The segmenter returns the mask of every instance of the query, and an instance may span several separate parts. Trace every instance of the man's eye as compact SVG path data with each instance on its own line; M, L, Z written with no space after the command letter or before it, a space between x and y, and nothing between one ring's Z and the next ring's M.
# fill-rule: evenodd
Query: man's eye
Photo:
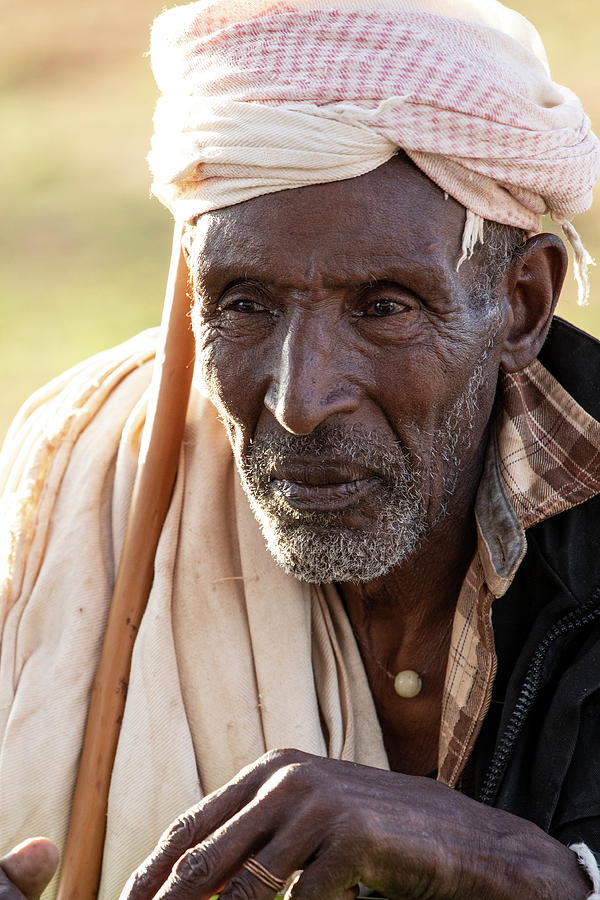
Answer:
M223 311L228 312L253 313L264 311L265 307L255 301L247 299L238 299L240 300L231 301L221 306Z
M402 311L406 308L404 303L386 298L382 298L371 303L366 310L366 314L372 316L381 317L390 316Z

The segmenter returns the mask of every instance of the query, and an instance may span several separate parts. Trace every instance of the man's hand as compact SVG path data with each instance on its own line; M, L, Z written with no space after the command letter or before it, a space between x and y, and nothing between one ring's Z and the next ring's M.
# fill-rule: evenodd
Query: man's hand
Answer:
M49 840L45 838L32 838L15 847L10 853L0 859L0 900L39 900L41 894L51 880L58 866L59 856L56 846Z
M206 900L221 889L221 900L271 900L276 892L241 865L252 855L277 878L286 879L299 868L304 871L290 893L292 900L348 900L355 897L359 880L393 900L436 898L440 900L512 900L516 897L541 900L586 898L590 888L572 852L529 822L502 811L486 807L434 781L308 755L291 749L269 752L172 824L150 857L130 879L121 900Z

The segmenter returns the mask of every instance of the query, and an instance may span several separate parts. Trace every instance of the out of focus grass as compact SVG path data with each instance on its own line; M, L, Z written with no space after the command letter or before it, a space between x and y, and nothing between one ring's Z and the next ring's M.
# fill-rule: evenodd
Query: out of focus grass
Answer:
M169 253L171 223L169 215L149 195L149 180L145 163L155 91L146 53L149 23L162 7L160 0L130 0L126 5L112 0L82 4L71 0L3 1L4 21L12 26L4 29L0 56L4 162L0 169L0 202L2 206L0 305L0 439L14 412L31 391L68 366L159 321Z
M53 0L52 4L39 0L2 0L3 23L0 52L2 143L0 177L1 228L0 333L0 438L19 405L33 389L78 360L159 321L170 243L171 218L149 195L149 180L145 163L155 92L146 53L149 23L162 7L162 0L102 0ZM552 4L538 0L520 0L517 7L536 23L546 43L556 80L566 83L580 94L592 119L600 129L600 86L597 61L600 38L600 7L597 0L573 0L568 4ZM570 278L560 313L600 337L600 270L592 272L592 305L583 311L577 307ZM591 253L600 258L600 208L576 222Z

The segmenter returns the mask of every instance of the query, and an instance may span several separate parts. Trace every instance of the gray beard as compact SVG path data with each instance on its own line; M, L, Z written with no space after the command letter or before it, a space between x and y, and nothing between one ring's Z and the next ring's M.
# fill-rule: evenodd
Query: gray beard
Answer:
M422 497L417 476L408 459L408 454L397 445L383 447L375 443L373 434L355 425L349 428L325 423L309 435L286 434L258 440L251 447L241 471L242 482L269 549L284 570L301 580L313 583L374 578L415 551L425 532ZM271 473L290 456L329 459L359 464L378 474L380 481L372 490L367 509L364 501L360 509L368 524L361 530L351 528L343 522L348 516L348 510L318 511L300 511L291 507L270 486Z
M405 562L414 555L432 527L446 514L448 500L455 490L460 470L457 454L464 454L470 448L473 416L477 408L477 394L484 381L483 370L484 355L462 394L452 407L444 422L433 435L430 465L427 469L401 445L378 442L378 435L359 425L343 426L324 423L309 435L278 434L255 439L244 459L235 453L242 483L270 551L286 572L305 582L314 583L373 580ZM377 474L379 481L359 507L366 526L359 529L347 526L348 510L304 511L292 508L270 485L272 474L290 457L331 460L360 464ZM428 520L428 500L423 491L432 470L442 473L442 497L433 520Z

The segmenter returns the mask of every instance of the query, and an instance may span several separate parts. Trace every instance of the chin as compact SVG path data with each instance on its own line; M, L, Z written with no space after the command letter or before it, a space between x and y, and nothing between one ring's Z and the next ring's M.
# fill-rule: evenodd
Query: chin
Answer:
M370 581L385 575L390 571L406 562L416 554L426 534L426 524L411 517L409 522L405 516L403 522L396 521L396 528L372 527L365 531L334 525L324 528L308 524L288 523L273 519L254 509L268 548L277 562L286 572L301 581L314 584L323 583L355 581Z

